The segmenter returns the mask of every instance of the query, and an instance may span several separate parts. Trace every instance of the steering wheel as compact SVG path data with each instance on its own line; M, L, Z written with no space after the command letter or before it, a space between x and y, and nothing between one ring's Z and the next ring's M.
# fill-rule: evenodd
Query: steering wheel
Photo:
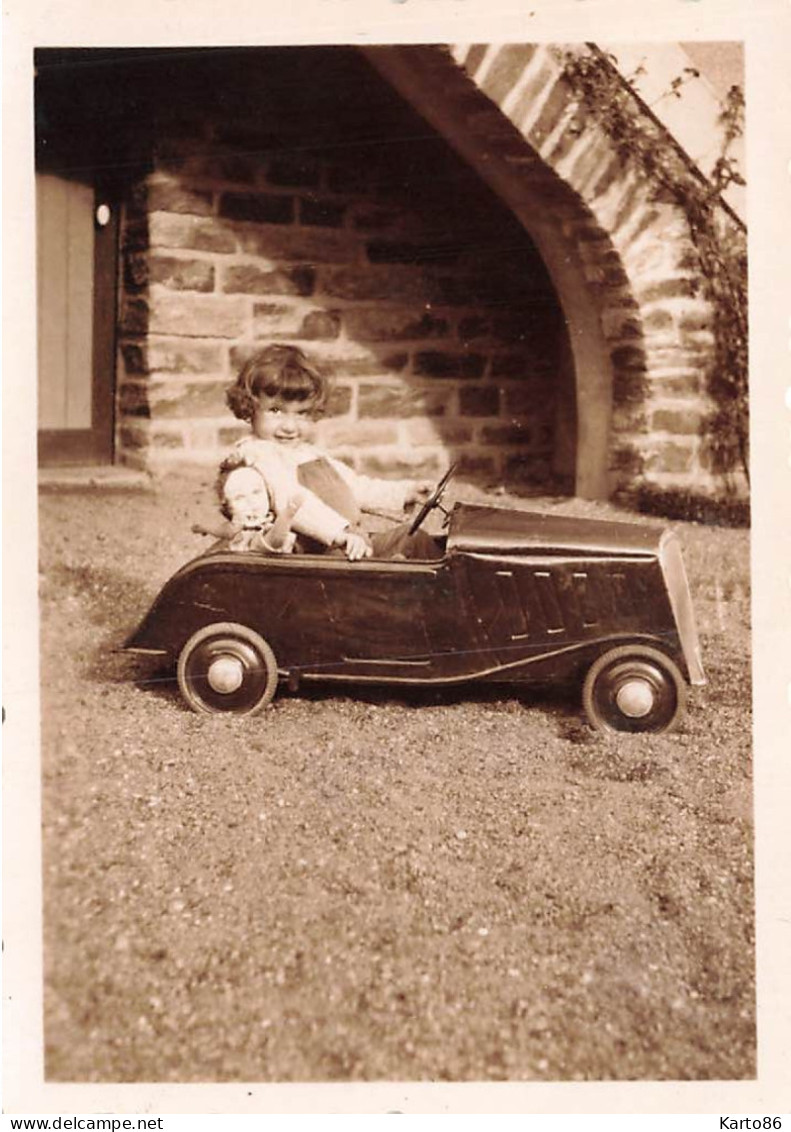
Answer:
M453 463L438 483L433 492L430 496L424 503L413 520L409 528L408 534L413 536L421 526L430 512L434 509L439 506L447 486L457 466Z

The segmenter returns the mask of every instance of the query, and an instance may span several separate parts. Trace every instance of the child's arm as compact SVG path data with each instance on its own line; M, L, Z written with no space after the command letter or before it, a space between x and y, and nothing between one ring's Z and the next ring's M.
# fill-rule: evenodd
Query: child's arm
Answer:
M350 486L362 511L386 511L401 512L414 503L423 501L430 495L433 485L430 481L410 480L385 480L358 474L341 461L330 458L333 465Z
M218 539L230 540L240 529L239 525L234 523L230 520L224 519L220 519L211 525L207 525L195 523L191 527L192 533L208 536Z
M343 546L348 558L357 552L357 536L350 536L348 521L325 503L312 491L302 488L298 480L295 468L288 465L270 442L249 440L238 446L243 451L246 461L260 472L267 484L275 513L279 515L288 507L289 500L301 492L303 501L292 521L291 527L297 533L311 538L328 547Z

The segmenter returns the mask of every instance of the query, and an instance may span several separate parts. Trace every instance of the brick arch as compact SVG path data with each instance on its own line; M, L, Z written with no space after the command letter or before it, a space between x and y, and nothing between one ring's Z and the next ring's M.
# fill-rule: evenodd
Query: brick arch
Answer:
M699 428L707 408L701 376L711 361L714 346L712 306L700 296L699 265L687 222L680 207L657 201L651 187L620 156L604 130L592 117L580 117L574 93L563 76L564 49L547 45L497 44L424 48L375 48L365 51L370 62L439 130L511 208L536 244L549 271L568 322L577 416L575 493L589 498L604 498L639 475L661 487L698 486L707 475Z

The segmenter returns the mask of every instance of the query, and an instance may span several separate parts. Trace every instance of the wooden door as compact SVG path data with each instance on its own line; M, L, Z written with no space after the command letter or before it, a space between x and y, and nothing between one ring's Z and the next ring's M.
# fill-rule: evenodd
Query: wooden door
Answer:
M110 463L113 457L113 429L117 226L113 207L97 200L94 184L41 171L36 176L37 195L38 399L39 463L46 465Z

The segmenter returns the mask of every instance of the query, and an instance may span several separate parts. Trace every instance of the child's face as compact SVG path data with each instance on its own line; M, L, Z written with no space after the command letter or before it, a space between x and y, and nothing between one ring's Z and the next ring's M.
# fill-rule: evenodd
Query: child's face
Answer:
M242 467L231 472L225 481L223 495L231 520L246 525L255 525L263 523L270 511L268 491L261 475L254 468Z
M314 434L316 405L315 399L310 398L303 401L285 400L281 398L262 395L258 399L251 423L254 434L258 439L271 440L285 446L294 446L310 440Z

